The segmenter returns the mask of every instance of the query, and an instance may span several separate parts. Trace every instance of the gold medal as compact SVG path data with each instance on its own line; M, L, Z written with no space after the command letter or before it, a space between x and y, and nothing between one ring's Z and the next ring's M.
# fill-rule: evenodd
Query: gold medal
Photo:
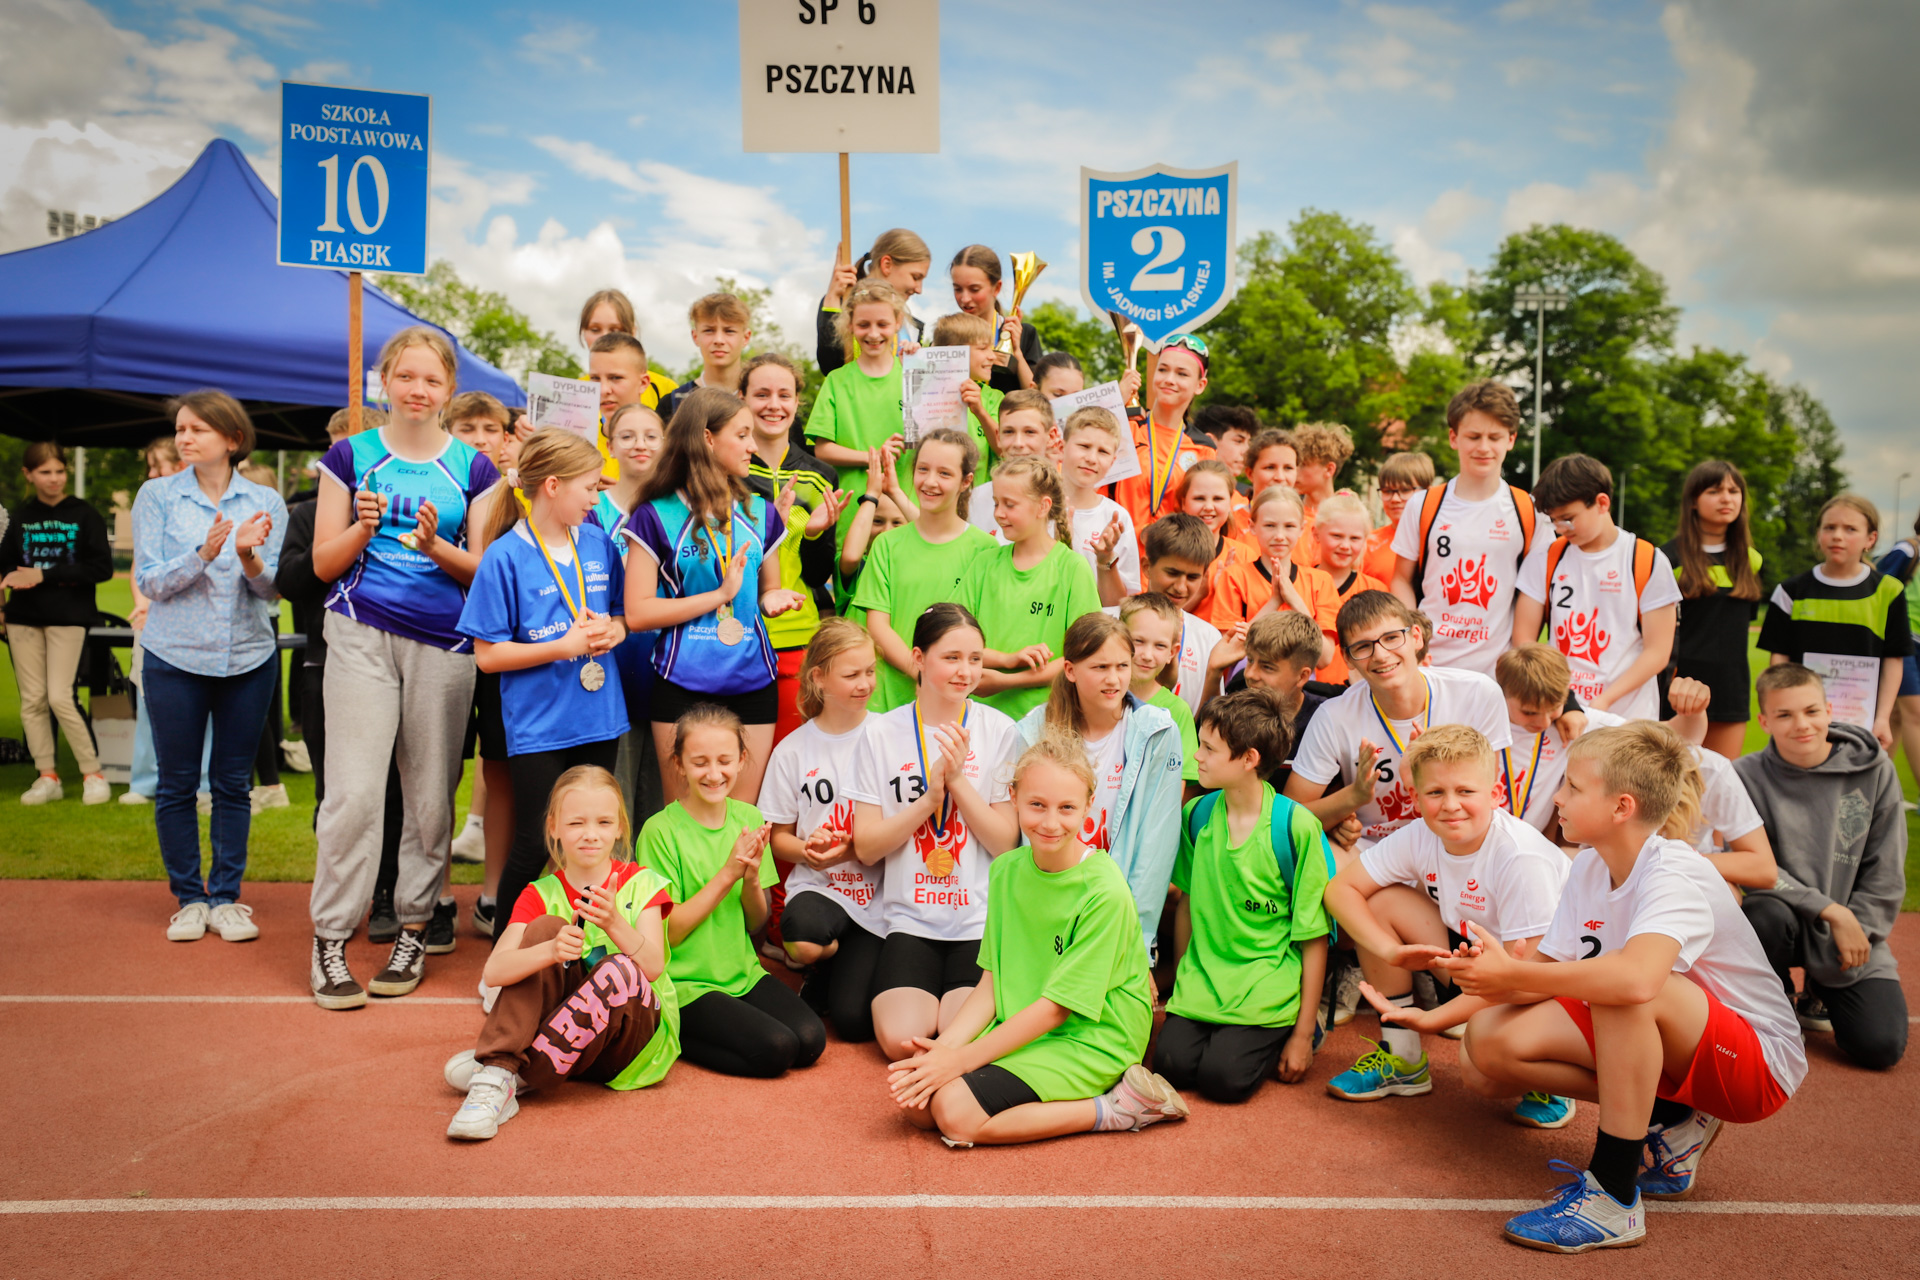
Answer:
M745 637L745 628L738 618L729 616L719 620L716 629L716 635L720 642L728 646L738 645Z
M604 686L606 677L605 668L595 660L590 659L580 668L579 679L582 686L587 692L597 692Z

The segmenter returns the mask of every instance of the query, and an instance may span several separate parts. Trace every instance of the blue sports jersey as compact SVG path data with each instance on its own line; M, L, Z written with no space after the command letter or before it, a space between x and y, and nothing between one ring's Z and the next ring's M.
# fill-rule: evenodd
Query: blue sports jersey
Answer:
M718 610L660 632L653 655L656 674L692 691L731 696L766 688L776 678L776 659L759 606L759 572L764 557L780 540L766 537L763 523L775 513L764 499L754 496L734 507L733 532L736 554L747 557L743 588L733 603L734 615L747 630L740 644L724 645L717 636ZM717 590L723 578L718 556L728 548L726 530L697 531L683 499L678 494L639 504L621 528L621 534L657 563L658 597L683 598ZM717 543L709 541L708 532L717 534Z
M554 566L567 586L564 594L556 583L554 571L523 521L514 531L491 542L483 557L458 624L461 632L477 641L537 643L563 636L574 621L566 596L579 603L579 580L572 565L556 555ZM613 740L626 731L629 725L619 666L608 654L597 659L606 673L604 687L590 693L578 682L586 658L570 658L501 674L502 710L510 756ZM624 614L624 574L610 537L589 519L574 532L590 611L618 616Z
M374 537L330 592L325 607L377 629L450 651L469 651L471 642L457 630L465 598L463 588L424 554L405 547L398 537L415 529L422 504L430 500L438 512L438 537L465 548L467 514L471 503L500 478L485 455L449 435L439 457L422 463L399 458L388 449L383 428L339 440L322 458L320 473L346 488L350 501L361 488L373 488L390 499Z
M595 505L589 517L611 536L617 536L617 531L626 518L626 513L622 512L612 498L610 490L603 489L598 494ZM624 555L624 547L620 548Z

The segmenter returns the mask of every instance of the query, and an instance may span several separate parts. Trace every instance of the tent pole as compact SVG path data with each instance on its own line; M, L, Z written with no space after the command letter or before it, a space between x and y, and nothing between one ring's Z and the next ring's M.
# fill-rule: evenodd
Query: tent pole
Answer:
M87 495L86 451L84 447L75 447L74 452L74 468L75 496L84 500Z
M348 394L346 404L348 415L348 434L357 434L361 429L364 388L362 325L362 274L357 271L349 272L348 299Z

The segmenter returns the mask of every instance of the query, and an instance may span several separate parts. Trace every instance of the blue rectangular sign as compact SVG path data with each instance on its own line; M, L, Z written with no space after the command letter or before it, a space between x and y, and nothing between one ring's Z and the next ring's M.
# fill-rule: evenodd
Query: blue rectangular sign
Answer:
M279 235L279 263L287 266L424 274L426 270L430 143L430 100L428 96L283 82Z
M1224 307L1235 293L1237 163L1197 172L1158 165L1126 173L1104 173L1082 168L1082 288L1096 315L1114 311L1137 325L1153 349L1174 333L1194 331Z

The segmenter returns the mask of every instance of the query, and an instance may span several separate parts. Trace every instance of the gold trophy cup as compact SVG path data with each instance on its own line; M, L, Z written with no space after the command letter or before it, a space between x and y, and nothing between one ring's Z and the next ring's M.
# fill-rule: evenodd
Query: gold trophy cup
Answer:
M1048 265L1035 253L1014 253L1010 257L1013 268L1013 290L1011 314L1021 309L1027 291ZM998 362L1005 365L1015 351L1009 331L1002 325L994 349L996 357L1008 357Z
M1107 314L1120 340L1123 359L1122 373L1135 369L1139 353L1145 344L1144 334L1138 325L1117 311L1108 310ZM1137 407L1140 402L1137 390L1127 401L1128 407Z

